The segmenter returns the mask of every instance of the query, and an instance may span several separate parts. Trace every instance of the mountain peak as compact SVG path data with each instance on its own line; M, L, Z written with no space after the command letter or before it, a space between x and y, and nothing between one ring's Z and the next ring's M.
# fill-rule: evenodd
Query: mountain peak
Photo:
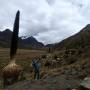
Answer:
M90 31L90 24L88 24L80 31Z
M22 39L36 39L32 36L23 36L19 37Z
M6 30L2 31L3 32L13 32L9 29L4 29Z
M86 27L90 27L90 24L87 24Z

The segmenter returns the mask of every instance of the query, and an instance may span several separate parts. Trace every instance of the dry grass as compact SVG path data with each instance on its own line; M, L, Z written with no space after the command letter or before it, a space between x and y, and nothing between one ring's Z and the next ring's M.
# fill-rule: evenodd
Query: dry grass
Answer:
M41 57L41 55L45 54L45 51L41 51L31 50L26 50L20 49L17 51L16 62L16 63L20 64L23 68L25 72L29 72L31 68L30 69L31 60L35 57ZM3 67L7 65L10 60L9 53L10 53L9 49L2 49L4 48L0 49L0 71L1 71ZM0 72L0 74L1 74L1 73Z

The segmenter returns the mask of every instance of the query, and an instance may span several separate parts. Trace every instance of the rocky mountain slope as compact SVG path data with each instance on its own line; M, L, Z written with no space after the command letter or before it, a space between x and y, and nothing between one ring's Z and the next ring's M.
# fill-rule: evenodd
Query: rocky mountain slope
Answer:
M76 34L68 38L67 38L59 43L55 44L55 48L58 50L65 49L74 49L83 48L81 49L85 48L89 48L90 50L90 24L89 24L81 30L79 30L81 31Z
M36 48L34 49L39 48L40 48L44 46L43 43L39 42L33 37L32 36L27 38L22 39L22 37L19 37L19 48L26 48L31 49ZM11 39L12 33L13 32L8 29L5 30L1 32L0 30L0 47L7 48L11 47L10 46Z

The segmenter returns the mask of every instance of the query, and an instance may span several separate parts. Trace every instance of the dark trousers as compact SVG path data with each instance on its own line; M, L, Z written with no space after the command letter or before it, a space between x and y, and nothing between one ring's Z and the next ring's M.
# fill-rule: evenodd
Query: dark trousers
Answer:
M40 79L40 72L38 70L37 72L35 71L34 75L34 79L38 79L36 80Z

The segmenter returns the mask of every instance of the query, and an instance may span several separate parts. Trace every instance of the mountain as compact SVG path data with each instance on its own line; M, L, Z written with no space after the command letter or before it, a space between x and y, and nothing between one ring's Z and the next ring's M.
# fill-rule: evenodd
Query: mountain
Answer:
M51 48L55 45L53 44L48 44L46 45L44 45L46 46L44 47Z
M81 30L79 30L81 31L76 34L68 38L67 38L60 42L54 45L54 48L58 50L69 49L76 49L80 48L78 49L82 48L82 49L86 48L90 48L90 24L89 24Z
M39 49L43 47L44 48L54 48L56 50L71 49L78 49L82 48L80 49L84 48L82 49L86 48L90 48L90 24L89 24L86 26L76 34L67 38L60 42L55 44L49 44L44 46L44 44L40 42L38 42L35 38L31 36L32 37L27 37L25 36L19 37L19 48L24 48L31 49L35 48L33 49ZM0 47L10 47L11 37L12 33L13 32L8 29L5 30L1 32L0 30Z
M10 47L11 37L12 33L9 29L5 29L7 30L1 32L0 30L0 47Z
M29 37L24 38L26 37L24 35L23 37L19 37L19 48L23 48L36 49L40 48L44 46L43 43L37 41L33 36ZM3 31L0 31L0 47L9 48L10 46L11 39L12 33L13 32L8 29L7 29Z
M39 42L32 36L27 38L22 39L22 41L21 41L24 46L24 47L32 49L32 48L36 49L39 48L44 47L43 43Z

